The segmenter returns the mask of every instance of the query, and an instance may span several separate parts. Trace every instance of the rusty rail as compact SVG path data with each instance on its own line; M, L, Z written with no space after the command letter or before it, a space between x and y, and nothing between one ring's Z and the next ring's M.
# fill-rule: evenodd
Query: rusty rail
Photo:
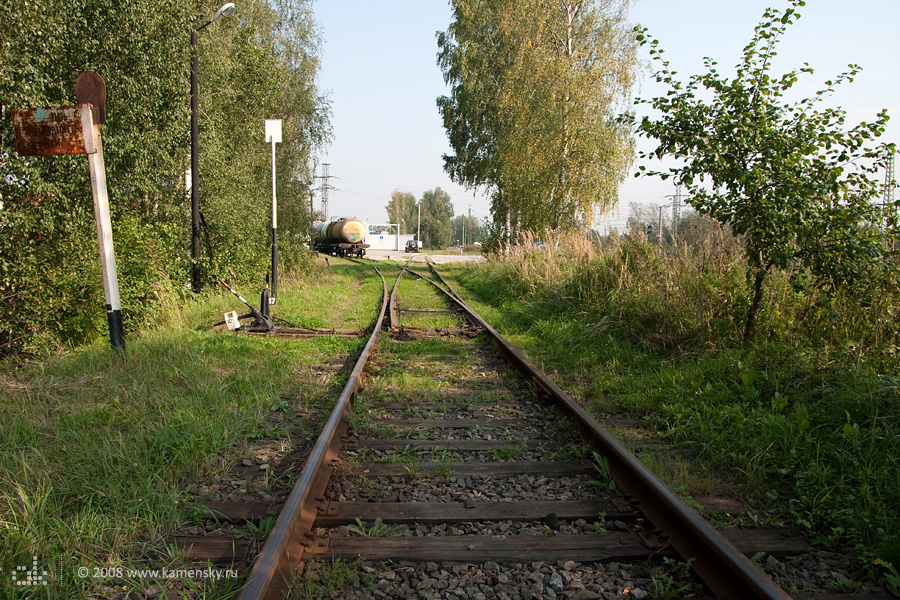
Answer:
M592 448L608 460L612 477L630 499L656 528L662 547L671 546L684 560L695 559L690 566L709 589L720 598L737 599L789 599L789 596L695 511L673 492L633 454L604 429L586 410L553 382L465 303L428 260L430 268L456 301L488 333L503 352L571 417L577 419L590 436Z
M389 300L389 315L390 327L392 330L400 326L397 308L397 291L402 274L406 271L409 261L407 261L406 265L403 266L393 286Z
M372 333L315 444L271 532L248 577L246 585L238 600L258 600L281 597L292 581L294 569L299 563L304 549L303 544L315 518L320 494L324 492L323 470L335 468L342 435L346 429L344 416L357 392L365 363L380 335L388 303L387 285L381 272L373 266L383 282L383 295L381 308Z

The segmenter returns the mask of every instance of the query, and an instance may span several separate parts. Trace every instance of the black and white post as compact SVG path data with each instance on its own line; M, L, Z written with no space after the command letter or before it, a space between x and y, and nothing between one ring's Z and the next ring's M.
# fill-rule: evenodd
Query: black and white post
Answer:
M90 171L102 274L104 287L105 305L108 319L110 339L112 348L117 351L124 351L125 343L117 274L114 252L105 168L99 127L94 122L91 104L80 104L79 108Z
M278 256L277 233L277 205L276 182L276 148L275 144L282 141L282 119L267 119L265 122L265 132L266 142L271 143L272 147L272 251L271 294L269 297L269 305L275 305L277 296L277 266Z

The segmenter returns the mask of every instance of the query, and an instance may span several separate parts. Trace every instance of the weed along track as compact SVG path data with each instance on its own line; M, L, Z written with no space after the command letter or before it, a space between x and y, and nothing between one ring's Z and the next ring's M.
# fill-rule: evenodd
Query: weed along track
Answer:
M763 551L777 557L805 552L805 543L763 529L718 531L664 485L581 408L460 299L432 267L430 272L402 269L390 293L384 283L383 304L376 325L258 555L240 598L246 600L277 598L639 598L652 597L789 598L747 557ZM233 554L256 552L228 539ZM272 507L247 507L247 517Z

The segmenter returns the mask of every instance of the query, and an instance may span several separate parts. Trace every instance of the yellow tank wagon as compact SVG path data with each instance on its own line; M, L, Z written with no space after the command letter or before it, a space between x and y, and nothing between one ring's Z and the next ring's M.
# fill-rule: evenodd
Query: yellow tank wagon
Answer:
M341 219L325 222L315 223L313 227L313 242L315 251L343 257L350 256L363 257L369 245L365 243L367 232L367 225L362 220L355 219Z

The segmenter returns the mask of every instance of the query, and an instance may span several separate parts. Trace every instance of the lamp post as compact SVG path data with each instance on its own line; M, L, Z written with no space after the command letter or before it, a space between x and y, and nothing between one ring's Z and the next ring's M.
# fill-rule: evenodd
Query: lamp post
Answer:
M212 18L198 27L197 23L202 19L195 19L192 27L191 38L192 57L191 62L191 191L192 225L192 285L194 293L199 293L202 286L200 268L200 220L199 197L199 160L198 73L198 32L210 24L222 18L232 15L236 8L235 4L230 2L222 5L216 12Z

